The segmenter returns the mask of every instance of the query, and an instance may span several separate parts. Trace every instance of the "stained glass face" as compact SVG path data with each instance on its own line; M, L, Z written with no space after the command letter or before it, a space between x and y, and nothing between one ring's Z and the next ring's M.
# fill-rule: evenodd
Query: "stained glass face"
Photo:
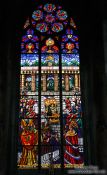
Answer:
M83 167L84 163L83 136L82 112L80 78L80 72L79 65L80 67L79 50L79 40L77 28L73 18L69 18L66 11L60 6L50 3L40 5L33 11L31 19L27 18L24 25L24 30L21 43L21 54L20 63L21 67L20 78L20 95L19 108L18 129L18 148L17 163L19 168L28 169L48 169L52 170L59 168L76 168Z
M67 12L62 10L58 10L57 13L57 15L58 19L63 21L64 20L67 18Z

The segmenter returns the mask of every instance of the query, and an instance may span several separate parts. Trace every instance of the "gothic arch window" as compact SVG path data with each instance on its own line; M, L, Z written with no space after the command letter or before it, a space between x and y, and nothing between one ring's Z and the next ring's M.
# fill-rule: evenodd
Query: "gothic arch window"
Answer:
M66 11L60 6L55 4L48 3L38 6L33 12L31 18L29 17L24 24L23 33L21 44L21 61L20 84L20 104L19 119L18 123L19 127L18 148L18 157L17 164L19 169L45 169L50 167L57 168L69 168L82 167L84 163L83 142L82 114L81 103L80 75L79 44L78 30L73 18L69 17Z

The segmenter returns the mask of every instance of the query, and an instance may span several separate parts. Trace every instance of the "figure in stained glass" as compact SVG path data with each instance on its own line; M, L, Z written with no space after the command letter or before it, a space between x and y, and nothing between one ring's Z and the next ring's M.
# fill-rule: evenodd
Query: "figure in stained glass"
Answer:
M69 18L67 12L59 5L51 3L46 3L38 6L33 12L31 18L28 17L24 25L24 30L21 42L21 56L20 91L20 103L18 125L19 123L18 151L18 167L26 169L35 168L49 168L54 170L54 168L74 168L83 166L84 161L83 157L83 137L81 97L80 82L80 72L79 65L80 67L79 48L79 40L77 28L73 18ZM63 157L64 163L62 160Z
M68 128L69 126L69 128L65 135L65 143L66 141L65 151L64 158L65 166L66 168L66 164L71 164L73 165L78 164L82 164L83 162L83 160L80 154L78 144L78 135L75 129L76 128L78 128L78 125L76 121L74 120L72 120L69 125Z
M23 166L26 165L31 166L35 165L36 167L37 161L37 148L34 146L38 144L38 133L37 128L36 128L33 120L31 119L22 119L21 122L21 131L22 129L20 136L20 138L22 146L22 153L19 161L19 165Z

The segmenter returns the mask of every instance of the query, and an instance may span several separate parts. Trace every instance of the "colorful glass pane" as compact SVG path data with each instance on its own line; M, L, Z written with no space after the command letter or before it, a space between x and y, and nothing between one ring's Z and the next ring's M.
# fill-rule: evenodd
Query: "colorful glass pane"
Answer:
M22 37L21 50L22 53L37 53L38 51L39 45L38 40L39 42L39 38L38 37L34 35L34 31L32 29L28 29L26 33L27 34Z
M59 96L42 96L41 99L41 126L43 135L42 136L42 144L56 145L60 144L60 109ZM45 143L45 139L47 140Z
M49 13L53 12L54 10L55 12L56 6L53 4L47 4L45 5L44 6L44 10Z
M32 17L33 19L37 21L43 18L43 12L41 10L37 10L33 12Z
M79 66L80 63L79 58L79 54L62 54L62 66Z
M47 168L51 169L56 168L61 168L61 150L59 146L41 146L41 164L42 168Z
M46 45L49 46L53 46L54 44L54 40L50 38L46 40Z
M36 167L38 163L37 162L38 153L37 152L37 146L35 145L38 145L38 127L37 120L31 119L21 119L21 121L19 123L19 143L20 147L19 145L18 160L18 165L21 167L32 167L32 166Z
M20 146L18 147L18 151L17 164L20 169L26 169L37 168L38 166L38 146L31 146L33 147L29 146L22 146L24 147Z
M63 113L64 133L64 140L65 144L64 151L64 159L65 167L75 167L75 165L76 163L78 167L79 166L83 164L83 151L81 151L81 149L83 150L83 139L82 126L82 122L81 118L82 116L81 101L81 97L79 96L63 96Z
M58 47L54 45L55 43L55 42L52 38L48 38L45 43L46 45L43 46L41 50L42 53L58 53L59 51Z
M54 23L52 26L52 31L55 32L61 32L59 31L63 30L63 25L60 23Z
M41 32L47 32L48 31L48 27L46 23L39 23L36 25L36 29Z
M58 96L59 92L58 94L59 90L59 78L58 74L54 73L52 74L51 72L49 75L49 73L45 75L43 73L41 76L41 90L43 95L44 91L46 95L52 94L51 95L57 94Z
M55 22L55 18L52 14L48 14L47 16L46 14L45 20L47 23L51 23Z
M69 28L66 30L66 35L63 35L62 38L62 42L61 46L63 54L64 53L78 53L79 45L78 40L78 36L77 36L73 34L73 30Z
M17 162L19 168L48 168L53 171L56 168L71 168L82 167L84 163L83 148L83 135L82 116L81 97L80 76L80 72L79 68L80 64L79 55L79 40L76 29L77 29L75 24L72 18L69 19L66 11L63 10L61 6L56 5L54 4L49 3L39 5L35 11L33 11L31 19L28 18L24 26L24 29L27 29L25 35L22 36L21 47L21 62L20 85L20 96L19 117L18 122L19 126L18 149L18 158ZM62 156L64 161L62 163Z
M43 66L47 66L51 68L49 69L54 69L54 67L59 66L59 55L57 54L41 54L41 65L43 70ZM46 70L46 67L45 68Z
M66 34L69 34L67 35L72 34L73 34L73 30L69 28L69 29L66 30Z
M38 114L38 97L37 96L33 96L29 97L31 96L27 96L23 95L25 96L21 96L20 101L20 109L19 118L23 118L28 119L33 118L37 118Z
M57 15L58 19L63 21L64 20L67 18L67 12L62 10L58 10L57 13Z
M36 54L21 54L21 67L35 67L35 66L38 67L38 55ZM38 68L34 68L36 69Z
M38 7L38 9L33 12L32 17L32 21L31 19L33 27L36 27L37 30L41 32L47 32L48 34L52 34L52 32L61 32L59 31L63 30L64 26L66 26L68 22L67 18L68 16L67 17L67 12L63 10L60 10L63 8L59 6L55 6L54 4L45 4L43 9L42 10L42 5ZM40 21L39 22L39 23L36 22ZM45 24L44 22L45 20Z
M81 101L81 97L80 96L76 96L72 95L74 96L63 96L63 114L64 120L67 120L63 123L65 123L69 124L71 120L77 118L81 118L82 116ZM65 124L64 125L65 127Z

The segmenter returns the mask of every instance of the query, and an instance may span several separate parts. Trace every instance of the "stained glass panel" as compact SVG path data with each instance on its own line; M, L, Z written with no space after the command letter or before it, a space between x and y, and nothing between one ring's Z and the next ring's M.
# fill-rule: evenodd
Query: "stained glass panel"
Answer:
M32 167L36 167L37 165L38 150L36 145L38 144L38 121L35 119L21 119L19 123L19 145L18 160L18 164L21 168L28 167L26 168Z
M46 145L50 146L51 145L55 146L56 144L56 146L60 144L61 143L60 140L60 126L59 125L55 125L51 124L50 126L45 127L44 128L42 123L42 125L42 129L43 128L42 132L41 137L41 143L42 145Z
M36 70L38 70L38 64L39 58L38 54L21 54L21 67L31 67L35 67ZM25 68L23 68L23 69L24 69ZM35 68L33 68L33 69L34 69Z
M67 12L62 10L58 10L57 13L57 15L58 19L63 21L64 20L67 18Z
M69 28L66 30L66 35L63 35L62 38L62 44L61 45L62 53L78 53L79 46L78 39L79 41L78 36L74 35L73 30Z
M59 68L57 68L59 65L59 55L57 54L41 54L41 62L42 70L48 69L46 70L53 70L51 69L55 70L53 69L57 70Z
M33 12L31 18L28 17L24 25L24 30L21 43L21 58L20 65L21 63L20 82L20 95L18 127L18 154L17 163L19 168L29 169L34 168L46 168L53 171L56 168L71 168L82 167L84 163L83 148L83 132L81 99L80 76L79 41L76 25L73 18L69 18L67 13L61 6L50 3L46 3L38 6Z
M57 33L63 30L63 28L67 25L68 21L67 19L68 17L67 12L63 10L62 9L60 6L56 6L53 4L48 4L48 3L43 6L42 5L38 7L38 10L35 10L32 15L32 23L33 27L35 27L39 32L43 33L47 32L48 34L52 34L53 32L57 32Z
M44 5L44 10L49 13L51 13L56 10L56 6L53 4L48 4Z
M41 90L42 92L40 93L47 95L59 95L59 78L58 74L53 73L55 74L53 74L49 73L51 74L47 73L49 74L42 74L41 77Z
M19 118L24 118L28 119L33 118L37 118L38 116L38 96L21 96L20 101L20 109Z
M21 49L21 53L37 53L39 48L39 42L38 44L39 38L35 35L34 34L34 30L30 29L28 29L26 33L27 34L22 37Z
M19 168L22 169L26 169L37 168L38 166L38 146L26 146L28 145L21 147L23 146L20 146L18 148L18 152L17 163Z
M42 146L41 157L41 164L42 168L52 168L50 169L55 168L60 168L61 166L61 154L60 147L58 146L49 146L51 147L47 146Z
M45 42L45 43L42 47L41 52L44 53L58 53L59 52L59 48L55 45L55 41L51 38L48 38Z
M60 109L59 96L41 96L41 108L42 118L48 119L48 125L51 124L53 124L53 126L57 124L58 125L59 125L60 119Z
M43 19L43 12L41 10L37 10L33 12L32 17L33 19L37 21L41 19Z
M78 67L80 63L79 58L79 54L62 54L62 62L63 70L65 66L66 68L67 66L69 70L70 68L72 66L76 68L73 69L75 69L75 71L77 66L77 70L79 70L79 67ZM69 68L68 66L70 66Z

